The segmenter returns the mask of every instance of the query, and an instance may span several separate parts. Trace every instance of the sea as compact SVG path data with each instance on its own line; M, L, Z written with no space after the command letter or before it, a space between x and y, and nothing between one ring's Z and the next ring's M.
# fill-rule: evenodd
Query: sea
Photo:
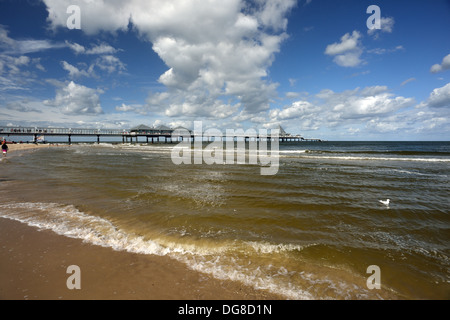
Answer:
M261 175L261 164L238 163L230 164L174 164L172 157L174 144L80 144L12 153L0 162L0 217L16 220L38 229L50 230L62 236L80 239L90 244L145 255L167 256L184 264L191 269L224 281L236 281L259 290L265 290L293 300L318 299L450 299L450 142L341 142L326 141L279 143L279 169L275 175Z

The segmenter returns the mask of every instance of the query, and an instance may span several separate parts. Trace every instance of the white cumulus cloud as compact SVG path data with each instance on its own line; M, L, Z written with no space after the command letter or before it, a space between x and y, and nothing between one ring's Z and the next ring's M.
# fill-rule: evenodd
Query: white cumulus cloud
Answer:
M361 133L365 130L380 132L394 131L402 127L407 126L412 122L398 123L393 119L399 119L398 114L413 107L415 103L414 99L395 95L389 91L388 87L384 86L370 86L372 87L357 88L340 92L335 92L329 89L325 89L307 99L299 100L280 109L274 109L269 112L268 117L268 123L277 123L289 128L293 127L298 132L302 131L329 130L333 129L342 132Z
M253 113L268 110L271 99L276 95L277 84L270 83L267 79L268 71L281 47L282 42L286 39L287 15L296 4L295 0L256 0L250 4L242 0L140 0L120 1L44 0L48 10L51 27L56 30L60 27L65 28L67 17L66 10L69 5L79 5L82 13L82 31L89 35L94 35L101 31L114 33L120 30L127 31L130 23L142 38L152 43L152 48L167 66L167 71L160 76L159 80L166 88L167 96L161 101L161 92L155 93L160 104L160 112L172 117L181 116L208 116L216 114L221 117L225 116L239 107ZM86 53L90 49L72 46L75 52ZM111 69L120 70L121 66L110 59ZM106 51L106 46L93 51Z
M372 36L376 39L379 37L380 32L388 33L392 33L395 22L394 18L392 17L381 17L380 25L381 29L370 29L368 30L368 34Z
M426 102L426 105L432 108L450 108L450 83L449 83L444 86L439 88L434 89Z
M75 83L72 81L65 86L58 89L55 98L52 100L43 101L45 105L53 106L59 108L63 114L72 115L98 115L103 113L99 96L100 90L92 89Z
M435 73L441 72L450 69L450 54L448 54L448 55L444 57L441 63L442 64L436 64L431 67L430 72Z
M353 34L347 33L341 37L340 42L338 42L331 44L326 47L325 54L332 56L334 56L334 62L340 66L347 67L355 67L359 65L363 62L361 59L361 55L363 52L361 43L360 39L362 34L356 30L351 33Z

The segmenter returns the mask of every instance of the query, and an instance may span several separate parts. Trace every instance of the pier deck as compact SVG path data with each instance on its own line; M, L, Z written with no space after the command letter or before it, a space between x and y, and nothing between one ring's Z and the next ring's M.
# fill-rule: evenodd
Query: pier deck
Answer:
M64 136L68 138L68 143L72 144L72 137L96 137L99 144L102 137L117 137L122 139L122 143L138 143L140 138L146 138L146 143L150 143L161 142L170 143L182 141L188 137L193 141L200 138L202 139L207 138L207 141L214 141L210 138L219 138L217 137L211 137L201 134L196 134L186 130L190 134L184 134L178 133L174 130L150 130L147 132L131 132L121 129L109 129L57 128L21 127L0 127L0 137L23 136L33 137L33 141L37 141L38 137L43 136ZM320 139L306 139L298 135L282 134L274 136L270 135L246 135L248 134L240 135L238 134L233 136L233 139L244 139L245 141L265 139L269 141L276 139L280 142L321 141ZM229 137L225 135L221 137L222 141Z

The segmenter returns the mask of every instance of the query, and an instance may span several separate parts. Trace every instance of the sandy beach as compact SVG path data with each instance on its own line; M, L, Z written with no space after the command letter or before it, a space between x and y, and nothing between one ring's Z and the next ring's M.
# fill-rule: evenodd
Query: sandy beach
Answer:
M45 148L49 148L55 145L47 144L8 144L8 153L11 152L27 150Z
M237 282L217 280L209 276L189 269L183 264L168 257L130 253L88 244L79 239L68 238L47 230L41 230L13 220L0 218L0 300L16 300L29 299L33 300L82 299L108 300L115 299L139 300L143 299L154 300L249 300L282 299L279 296L247 287ZM66 273L69 265L78 265L81 270L81 290L69 290L66 285L67 278L71 275ZM9 152L13 158L16 153L29 150L55 147L57 145L9 144ZM3 192L3 196L12 199L14 191Z
M41 231L16 221L0 218L0 300L54 300L61 299L66 300L79 299L112 300L116 299L141 300L254 300L280 299L279 296L252 289L235 282L218 280L197 272L190 270L185 266L167 257L154 256L115 251L111 249L84 243L80 240L60 236L50 231ZM80 266L81 273L81 290L68 290L66 283L68 277L67 268L72 265Z

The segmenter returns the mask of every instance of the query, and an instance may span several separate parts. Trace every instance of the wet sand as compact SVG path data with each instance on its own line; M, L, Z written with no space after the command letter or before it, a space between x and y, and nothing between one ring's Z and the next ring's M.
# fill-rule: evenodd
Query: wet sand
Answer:
M115 251L111 249L87 244L78 239L67 238L46 230L41 231L37 229L16 221L0 218L0 300L56 300L60 299L67 300L79 299L84 300L190 300L267 300L282 299L282 297L263 291L253 289L232 281L221 281L191 270L182 264L167 257L154 256ZM77 265L81 271L81 290L68 290L66 283L71 274L67 274L67 268L72 265Z
M54 146L55 145L47 144L8 144L8 153L18 151L34 149L47 148Z

